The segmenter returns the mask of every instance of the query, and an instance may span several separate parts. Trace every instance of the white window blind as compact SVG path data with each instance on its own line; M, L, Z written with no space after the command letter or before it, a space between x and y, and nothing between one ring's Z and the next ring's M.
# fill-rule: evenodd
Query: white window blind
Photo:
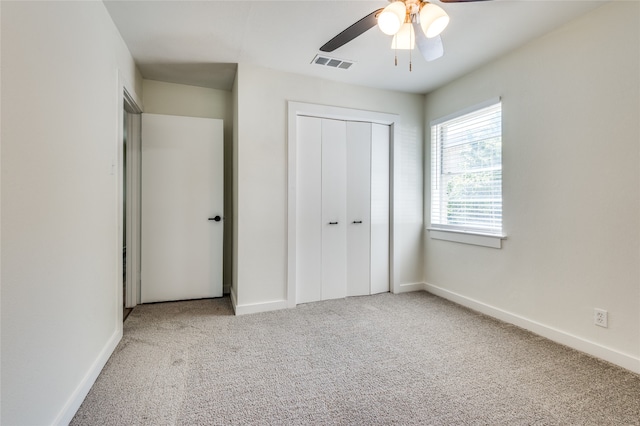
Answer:
M497 235L502 235L502 124L501 103L499 99L475 108L472 112L465 112L433 122L431 126L431 224L432 228Z

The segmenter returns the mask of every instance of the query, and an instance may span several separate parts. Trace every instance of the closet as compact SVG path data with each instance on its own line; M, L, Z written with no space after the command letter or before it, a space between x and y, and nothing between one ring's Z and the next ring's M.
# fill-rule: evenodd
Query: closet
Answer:
M389 290L389 126L375 123L297 116L296 253L296 303L301 303L385 292Z

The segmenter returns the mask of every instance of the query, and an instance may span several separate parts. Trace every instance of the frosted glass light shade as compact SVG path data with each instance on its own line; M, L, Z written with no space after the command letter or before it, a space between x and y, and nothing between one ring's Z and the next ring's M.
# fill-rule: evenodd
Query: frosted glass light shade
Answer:
M378 25L382 32L388 35L395 35L400 29L405 20L406 14L406 5L401 1L395 1L384 8L378 17Z
M409 23L405 23L398 32L394 35L391 46L392 49L410 50L415 47L415 33L414 35L413 25Z
M425 34L428 38L432 38L440 34L445 29L449 22L450 18L444 10L435 4L428 3L420 10L420 24Z

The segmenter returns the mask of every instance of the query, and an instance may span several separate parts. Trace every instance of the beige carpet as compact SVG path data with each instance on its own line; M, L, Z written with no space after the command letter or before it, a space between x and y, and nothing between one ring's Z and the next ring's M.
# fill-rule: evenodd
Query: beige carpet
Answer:
M397 295L387 294L305 304L289 310L235 317L228 298L138 306L127 319L122 340L73 420L71 425L167 425L248 424L298 425L307 424L358 425L392 424L463 425L640 425L640 376L423 292Z

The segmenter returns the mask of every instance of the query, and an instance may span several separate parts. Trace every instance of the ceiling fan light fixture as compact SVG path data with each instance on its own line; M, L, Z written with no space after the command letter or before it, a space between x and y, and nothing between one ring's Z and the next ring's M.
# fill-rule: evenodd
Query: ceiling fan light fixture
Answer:
M450 19L447 13L437 5L427 2L420 11L420 24L427 38L433 38L440 34L447 26Z
M415 46L415 36L412 24L408 23L404 23L398 32L394 35L391 46L392 49L405 50L412 50Z
M382 32L388 35L394 35L401 29L406 17L406 7L404 1L394 1L383 9L383 10L378 17L377 23Z

